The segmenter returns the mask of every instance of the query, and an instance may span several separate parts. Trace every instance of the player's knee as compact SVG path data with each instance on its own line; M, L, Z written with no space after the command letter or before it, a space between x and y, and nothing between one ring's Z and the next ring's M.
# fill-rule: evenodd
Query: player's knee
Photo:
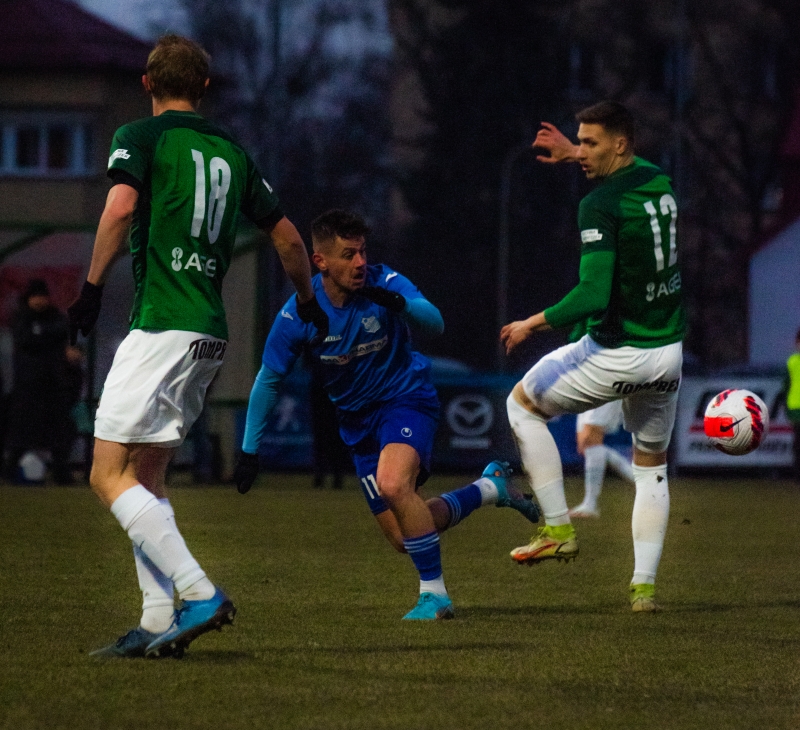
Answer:
M670 436L662 440L645 440L633 433L632 437L633 445L635 449L646 454L655 455L666 453L670 442Z
M390 506L401 500L410 493L414 491L413 485L406 481L393 475L390 475L382 479L379 479L378 484L381 496Z
M114 493L118 490L119 484L122 474L115 468L106 463L101 459L97 459L93 462L89 477L89 482L91 490L105 503L110 503L113 499Z
M514 428L516 423L521 419L532 418L539 420L546 421L547 417L537 409L524 392L520 383L518 383L509 395L506 401L506 407L510 425Z

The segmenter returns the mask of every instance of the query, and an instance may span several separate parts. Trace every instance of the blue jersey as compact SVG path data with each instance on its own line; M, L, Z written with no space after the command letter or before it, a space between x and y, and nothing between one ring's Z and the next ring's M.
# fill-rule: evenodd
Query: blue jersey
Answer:
M329 334L324 343L311 350L311 356L319 363L324 388L336 406L345 411L358 411L368 406L385 402L425 387L433 392L429 360L413 349L410 330L402 317L360 296L353 296L343 308L335 307L325 294L321 274L311 279L317 300L329 318ZM286 375L316 333L314 325L302 322L296 311L297 295L293 295L276 317L267 340L262 359L263 365L280 375ZM406 278L384 265L367 266L365 285L382 287L401 294L408 300L424 298L416 286Z

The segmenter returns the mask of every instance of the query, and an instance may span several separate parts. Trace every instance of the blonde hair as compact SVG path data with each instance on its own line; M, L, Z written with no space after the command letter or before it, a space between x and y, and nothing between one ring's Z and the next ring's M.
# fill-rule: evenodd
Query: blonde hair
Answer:
M152 96L157 99L184 99L196 104L204 96L208 77L210 56L200 45L182 36L172 34L161 37L149 55L146 70Z

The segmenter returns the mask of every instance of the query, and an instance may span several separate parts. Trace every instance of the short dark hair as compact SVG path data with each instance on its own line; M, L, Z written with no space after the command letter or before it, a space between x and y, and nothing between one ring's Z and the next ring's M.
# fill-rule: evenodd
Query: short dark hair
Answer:
M339 209L331 209L317 217L311 225L312 242L316 248L334 240L337 236L344 239L352 239L368 235L372 231L362 217L354 213Z
M152 96L159 100L172 99L185 99L195 104L204 96L209 72L210 56L200 45L189 39L175 34L170 34L161 37L148 57L146 71Z
M35 278L30 280L23 294L23 299L26 300L34 296L50 296L50 293L48 285L46 281L40 278Z
M583 109L576 114L575 118L580 123L601 125L607 132L624 135L632 148L635 140L635 126L633 116L625 106L618 102L605 100Z

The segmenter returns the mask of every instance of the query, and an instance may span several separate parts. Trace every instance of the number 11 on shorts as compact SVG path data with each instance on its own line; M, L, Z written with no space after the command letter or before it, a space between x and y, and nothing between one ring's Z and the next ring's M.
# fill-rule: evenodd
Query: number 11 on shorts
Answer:
M371 474L366 477L360 479L370 499L376 499L380 494L374 475Z

